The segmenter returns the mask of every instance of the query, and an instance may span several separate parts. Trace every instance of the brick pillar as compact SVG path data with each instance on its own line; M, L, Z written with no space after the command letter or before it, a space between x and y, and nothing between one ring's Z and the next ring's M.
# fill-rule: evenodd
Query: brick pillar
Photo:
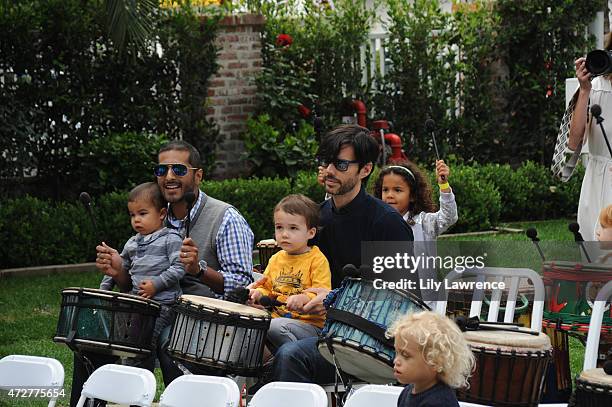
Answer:
M262 15L244 14L226 17L221 20L216 42L220 48L220 52L218 56L219 70L217 74L211 78L208 94L208 118L212 118L218 126L220 131L220 140L217 150L215 167L210 177L215 178L229 178L244 174L247 170L246 163L241 158L244 148L241 137L246 129L246 119L255 111L256 101L256 87L254 83L254 77L260 72L262 64L261 53L261 32L265 21Z

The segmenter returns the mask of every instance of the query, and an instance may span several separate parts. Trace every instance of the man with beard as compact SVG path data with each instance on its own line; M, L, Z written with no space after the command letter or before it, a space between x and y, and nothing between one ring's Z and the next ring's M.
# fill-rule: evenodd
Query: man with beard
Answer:
M236 287L245 286L252 282L252 253L254 236L247 222L235 208L228 204L208 196L198 188L203 176L199 152L191 145L181 140L175 140L161 147L158 156L158 164L155 168L158 184L168 204L167 226L184 231L187 214L187 204L184 198L185 192L192 191L196 195L191 213L190 236L184 240L181 250L181 261L185 264L186 274L181 283L183 293L204 296L222 298Z
M344 277L342 269L346 264L361 265L361 241L413 241L413 235L411 229L396 210L382 201L367 194L365 187L377 158L379 150L378 144L365 128L354 125L345 125L335 129L323 138L319 151L319 165L325 169L325 190L332 197L321 204L321 229L315 238L315 243L325 255L329 261L332 274L332 288L337 288ZM321 356L317 348L317 338L313 337L286 344L280 347L275 355L272 379L278 381L329 383L334 381L334 367ZM307 290L318 295L296 312L319 314L324 312L323 300L330 291L320 288L312 288Z
M190 144L181 140L174 140L161 147L158 154L158 163L153 170L161 191L168 204L167 227L176 229L185 235L185 222L187 215L187 204L184 198L186 192L191 191L196 195L190 215L190 237L184 239L181 249L180 260L185 266L186 273L181 282L182 293L222 299L235 288L252 283L252 256L254 236L247 222L235 208L228 204L208 196L199 188L203 175L200 153ZM167 327L160 335L157 352L164 380L166 385L183 373L172 360L166 351L171 327ZM75 355L74 360L73 383L70 406L75 406L80 396L81 390L88 373L81 359ZM98 255L97 262L104 262L120 256L116 250L105 245L97 247ZM117 362L115 357L103 355L90 354L86 355L94 367ZM101 288L108 289L112 287L108 281L103 280ZM131 287L120 286L122 291L129 291ZM211 371L194 373L209 374L216 374ZM187 366L194 369L198 367Z

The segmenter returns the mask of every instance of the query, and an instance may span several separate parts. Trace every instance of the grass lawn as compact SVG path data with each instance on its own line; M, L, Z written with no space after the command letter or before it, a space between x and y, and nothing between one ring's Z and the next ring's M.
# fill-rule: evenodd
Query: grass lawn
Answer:
M53 357L59 360L65 368L65 385L66 397L58 401L58 406L68 406L72 377L72 352L66 347L52 341L55 332L61 299L61 289L68 287L97 287L101 276L96 273L71 273L61 275L26 277L17 277L0 279L0 357L12 354L27 354ZM537 227L541 240L573 241L573 237L567 230L567 220L558 220L554 221L521 223L503 226L526 228ZM571 339L572 376L581 370L584 348L577 340ZM477 237L471 236L468 240L503 241L526 241L524 234L499 234L492 236ZM46 401L23 400L19 402L18 406L47 406ZM163 389L161 374L157 368L158 393L156 400ZM0 399L0 406L16 404L5 399ZM534 253L534 247L529 248Z

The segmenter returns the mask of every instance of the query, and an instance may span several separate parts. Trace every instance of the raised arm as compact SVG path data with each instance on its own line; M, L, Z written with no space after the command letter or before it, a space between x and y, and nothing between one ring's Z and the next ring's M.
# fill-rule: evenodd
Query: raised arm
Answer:
M570 129L568 146L571 150L575 150L582 145L587 122L588 112L588 101L590 96L591 86L590 74L586 67L586 58L582 57L575 60L576 74L580 84L578 96L570 125Z

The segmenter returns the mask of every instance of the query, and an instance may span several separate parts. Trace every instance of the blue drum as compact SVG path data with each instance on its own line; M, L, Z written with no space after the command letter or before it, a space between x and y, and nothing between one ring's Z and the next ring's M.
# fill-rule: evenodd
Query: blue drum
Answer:
M375 289L372 282L356 278L347 278L328 308L326 321L320 337L318 347L322 356L331 363L335 361L342 371L369 383L380 384L395 382L393 374L393 360L395 356L393 340L385 337L386 330L396 319L405 314L419 312L429 309L419 297L407 291Z

